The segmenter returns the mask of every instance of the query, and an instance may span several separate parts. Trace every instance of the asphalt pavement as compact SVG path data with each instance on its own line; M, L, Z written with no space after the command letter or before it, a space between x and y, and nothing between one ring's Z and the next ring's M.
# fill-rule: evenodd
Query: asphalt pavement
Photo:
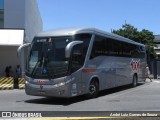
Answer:
M133 88L128 87L130 86L125 86L107 90L100 92L99 96L97 98L93 99L88 99L83 96L81 96L69 99L55 98L49 98L34 96L30 96L26 95L24 90L18 90L20 89L12 90L1 90L0 93L0 111L17 111L15 110L22 111L160 111L160 80L158 79L151 82L147 79L146 83L140 83L137 87Z

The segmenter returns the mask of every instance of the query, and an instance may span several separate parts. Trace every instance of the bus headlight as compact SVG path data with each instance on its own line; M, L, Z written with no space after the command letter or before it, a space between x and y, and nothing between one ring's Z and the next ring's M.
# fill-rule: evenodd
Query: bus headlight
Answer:
M28 84L28 81L26 79L25 84Z
M65 82L61 82L63 83L59 83L58 86L62 86L65 85Z
M55 84L54 87L59 87L65 85L65 82L60 82L62 83Z

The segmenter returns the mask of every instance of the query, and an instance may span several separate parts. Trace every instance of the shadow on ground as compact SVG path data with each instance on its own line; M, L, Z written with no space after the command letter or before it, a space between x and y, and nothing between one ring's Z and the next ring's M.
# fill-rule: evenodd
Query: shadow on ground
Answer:
M32 99L24 101L26 103L41 104L56 105L62 105L66 106L71 104L78 103L78 102L90 100L91 99L89 99L84 95L80 96L71 98L57 98L53 97L43 98ZM118 87L110 89L109 89L99 92L98 98L101 97L112 94L114 93L123 91L129 89L136 89L134 88L130 88L132 87L128 85L126 86ZM137 87L144 85L144 83L139 83ZM92 99L97 99L95 98L94 98Z

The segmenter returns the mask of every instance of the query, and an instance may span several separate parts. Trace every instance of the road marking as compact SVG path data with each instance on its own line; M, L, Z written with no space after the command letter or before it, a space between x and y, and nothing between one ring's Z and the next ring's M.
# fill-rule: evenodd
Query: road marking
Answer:
M120 117L122 116L116 117L112 116L114 117L105 116L107 117L49 117L51 118L45 117L41 118L37 118L33 119L35 118L30 119L30 118L27 120L91 120L104 119L112 119L116 118L114 119L121 118L127 118L125 117Z

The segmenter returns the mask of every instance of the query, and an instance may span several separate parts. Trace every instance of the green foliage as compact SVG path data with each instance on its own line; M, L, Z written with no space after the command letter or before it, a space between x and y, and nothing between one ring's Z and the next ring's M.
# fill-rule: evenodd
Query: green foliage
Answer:
M134 40L138 42L137 39L138 33L137 28L135 28L129 24L124 24L126 25L122 25L122 28L118 30L113 30L113 33L117 34L121 36L123 36L130 39Z
M124 37L128 38L135 41L146 45L146 46L153 47L151 48L158 46L153 42L154 38L153 32L149 31L150 30L143 29L142 31L138 31L138 29L133 26L129 24L125 24L121 26L123 27L122 28L118 30L113 30L113 33L117 34ZM154 50L149 50L149 53L150 55L155 57L155 53Z

